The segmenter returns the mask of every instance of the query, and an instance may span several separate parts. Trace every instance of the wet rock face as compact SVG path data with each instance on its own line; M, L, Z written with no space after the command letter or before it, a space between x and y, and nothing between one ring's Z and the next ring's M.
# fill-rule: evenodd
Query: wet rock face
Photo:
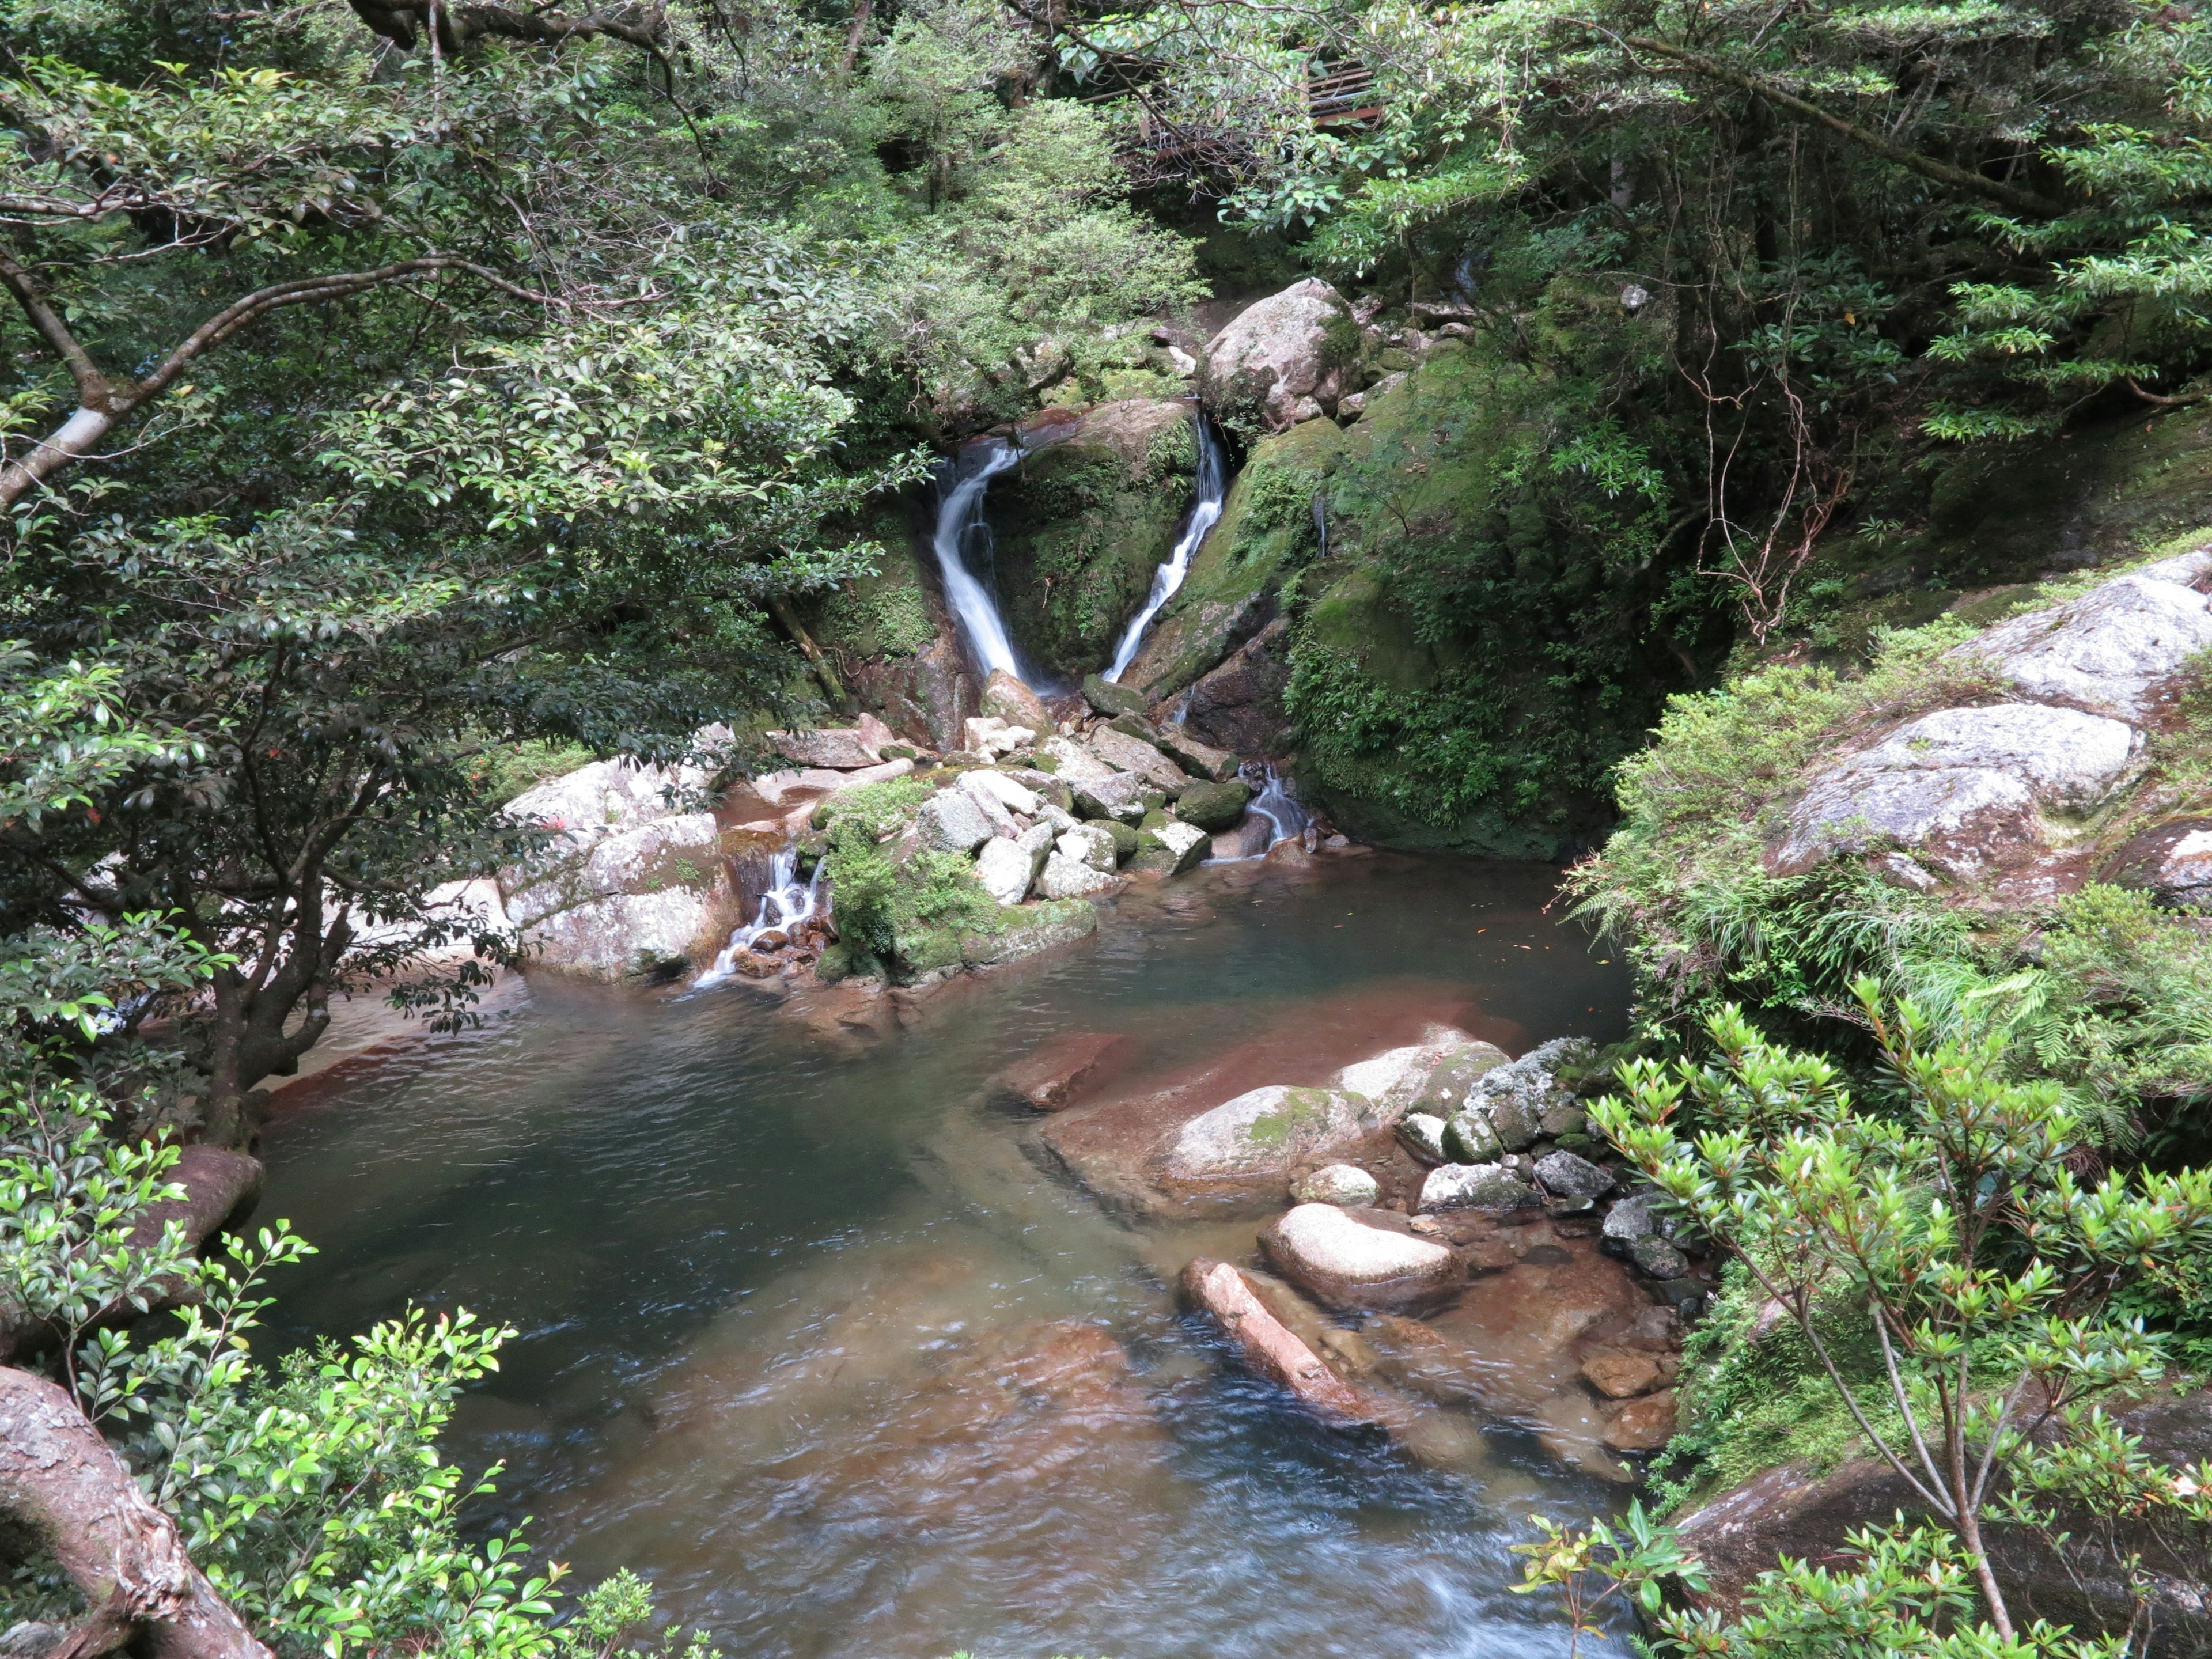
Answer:
M1283 750L1288 719L1282 700L1290 681L1288 621L1279 617L1192 684L1181 702L1183 727L1206 741L1240 754L1273 756Z
M1379 1414L1376 1404L1340 1379L1302 1338L1291 1331L1261 1303L1246 1278L1231 1265L1201 1258L1188 1264L1180 1279L1185 1299L1216 1322L1244 1365L1289 1391L1300 1403L1332 1424L1373 1421Z
M1300 1204L1273 1224L1259 1237L1262 1254L1274 1269L1328 1307L1341 1310L1403 1308L1434 1300L1458 1285L1464 1271L1450 1247L1412 1232L1403 1218L1386 1211L1341 1209L1331 1204Z
M2080 814L2095 809L2128 775L2142 746L2141 735L2123 721L2067 708L2033 704L2002 704L1986 708L1946 709L1917 719L1817 777L1791 813L1790 833L1770 862L1778 872L1801 872L1829 855L1893 842L1916 850L1925 862L1957 878L1971 879L2018 851L2039 848L2051 840L2045 813Z

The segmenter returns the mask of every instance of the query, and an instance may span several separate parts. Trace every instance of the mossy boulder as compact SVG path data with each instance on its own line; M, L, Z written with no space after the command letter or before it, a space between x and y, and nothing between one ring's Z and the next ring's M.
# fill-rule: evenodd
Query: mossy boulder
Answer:
M1197 782L1187 787L1176 803L1176 816L1183 822L1212 834L1232 829L1243 817L1251 796L1250 787L1239 778L1219 782Z
M1190 502L1196 455L1190 406L1182 400L1152 398L1100 404L1077 419L1040 428L1024 461L993 484L989 503L996 586L1013 637L1030 659L1054 675L1077 674L1105 666L1128 619L1142 605L1156 568L1170 556L1179 524Z

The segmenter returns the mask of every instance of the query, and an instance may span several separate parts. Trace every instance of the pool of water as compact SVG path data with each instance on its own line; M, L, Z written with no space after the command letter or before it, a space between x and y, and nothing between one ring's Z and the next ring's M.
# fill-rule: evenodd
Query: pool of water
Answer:
M354 1332L410 1304L467 1309L517 1328L499 1374L465 1399L449 1443L465 1465L506 1464L482 1527L530 1521L537 1548L588 1580L627 1565L653 1581L664 1608L735 1656L939 1659L949 1654L1236 1659L1249 1655L1527 1656L1568 1650L1556 1610L1509 1592L1531 1513L1578 1518L1617 1503L1617 1489L1559 1468L1520 1432L1437 1408L1409 1449L1317 1428L1224 1363L1212 1334L1176 1307L1172 1277L1191 1256L1249 1255L1255 1224L1129 1225L1051 1170L1030 1122L985 1102L988 1073L1060 1032L1126 1032L1142 1056L1129 1084L1240 1048L1293 1083L1448 1017L1516 1052L1554 1035L1615 1038L1626 1026L1626 971L1547 906L1556 873L1542 866L1378 856L1328 860L1310 872L1229 865L1121 902L1094 942L924 1002L912 1027L885 1037L824 1038L740 983L672 998L543 985L481 1031L430 1040L303 1089L269 1128L267 1215L289 1216L321 1249L276 1285L282 1340Z

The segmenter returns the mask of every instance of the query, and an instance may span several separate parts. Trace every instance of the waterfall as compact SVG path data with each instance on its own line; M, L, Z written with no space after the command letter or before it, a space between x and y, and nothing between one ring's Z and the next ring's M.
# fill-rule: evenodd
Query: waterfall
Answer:
M1182 586L1196 550L1222 514L1226 491L1226 471L1222 447L1201 410L1193 406L1199 453L1195 497L1185 530L1166 561L1156 570L1146 603L1128 625L1104 678L1115 683L1133 662L1150 623Z
M951 483L940 477L940 500L933 541L945 592L969 648L986 675L1000 668L1023 678L1000 614L991 595L969 570L965 561L969 543L978 532L989 536L983 514L983 498L990 478L1018 461L1020 448L1004 441L991 440L969 447L947 470Z
M737 953L750 947L754 939L772 930L786 933L817 915L824 864L818 860L809 879L802 884L797 878L798 850L795 843L779 851L773 859L769 883L755 920L735 929L713 965L696 980L695 988L704 988L732 976Z
M1310 823L1309 817L1289 790L1286 781L1272 763L1263 767L1264 782L1261 791L1249 804L1249 810L1266 817L1274 827L1269 848L1303 835Z

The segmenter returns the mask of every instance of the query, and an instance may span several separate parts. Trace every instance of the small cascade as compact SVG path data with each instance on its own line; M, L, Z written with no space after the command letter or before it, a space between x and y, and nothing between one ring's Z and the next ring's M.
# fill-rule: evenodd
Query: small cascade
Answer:
M1227 487L1225 459L1221 445L1202 411L1193 406L1199 454L1195 497L1186 527L1167 561L1157 568L1146 603L1128 625L1103 678L1115 683L1133 663L1149 625L1183 583L1194 554L1223 512Z
M797 874L798 850L795 843L776 853L772 862L769 883L754 921L736 928L713 964L695 982L696 988L706 988L732 975L738 953L750 949L755 940L773 930L787 935L801 923L816 917L821 897L820 889L824 865L818 860L809 878L802 883Z
M1310 826L1310 817L1291 793L1287 781L1272 763L1263 765L1263 786L1249 804L1249 810L1267 817L1273 827L1269 844L1270 848L1285 841L1301 837Z
M1022 678L1003 620L990 592L972 572L967 562L970 548L980 538L987 547L990 532L982 508L988 480L1020 459L1021 449L1001 440L991 440L967 447L940 477L940 500L933 541L945 595L970 652L986 675L1000 668Z

